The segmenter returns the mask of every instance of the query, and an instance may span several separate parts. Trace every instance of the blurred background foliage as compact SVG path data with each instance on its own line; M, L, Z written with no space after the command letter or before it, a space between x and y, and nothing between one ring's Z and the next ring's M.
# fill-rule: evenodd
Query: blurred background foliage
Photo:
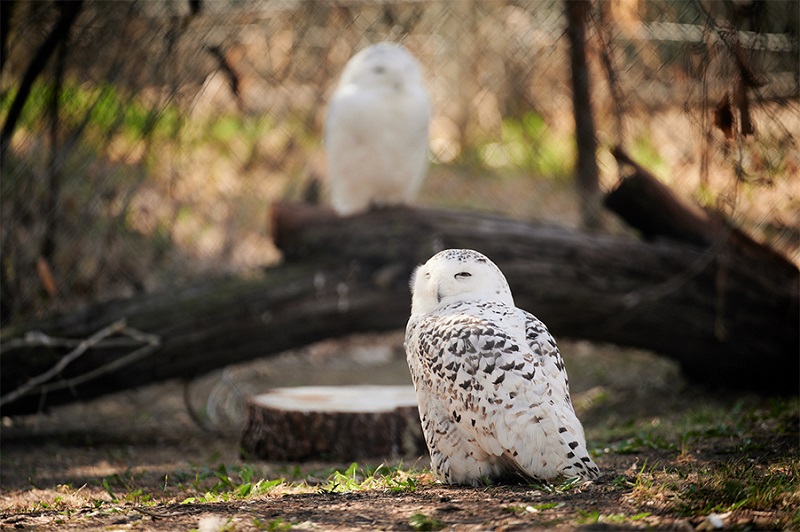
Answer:
M324 202L326 170L321 138L327 101L345 62L363 46L383 40L400 41L420 59L432 97L431 166L419 200L421 205L499 212L513 217L579 226L581 198L573 182L575 152L566 25L562 1L451 1L143 0L118 2L3 2L3 59L0 74L0 121L3 125L0 251L2 255L2 321L30 319L98 300L169 288L202 277L251 272L281 259L269 236L268 212L274 201L308 199L320 187ZM610 190L620 177L609 148L619 145L686 199L726 213L736 224L797 262L800 221L798 45L799 10L795 1L610 0L590 3L587 46L597 131L601 190ZM27 91L24 83L43 53L47 58ZM72 9L73 20L57 39L53 38ZM605 231L625 230L607 215ZM15 102L25 101L18 119L12 121Z

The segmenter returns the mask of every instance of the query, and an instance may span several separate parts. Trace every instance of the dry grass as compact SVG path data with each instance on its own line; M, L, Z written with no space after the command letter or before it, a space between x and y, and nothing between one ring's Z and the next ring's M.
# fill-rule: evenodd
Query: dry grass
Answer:
M605 475L597 482L583 485L570 482L529 486L490 486L480 489L440 486L425 469L427 462L411 456L399 464L365 460L357 465L322 463L290 464L244 461L239 457L234 419L221 424L222 434L205 433L189 421L177 383L167 383L85 404L64 407L51 414L5 422L2 445L1 525L59 530L110 527L151 530L190 529L212 521L231 530L338 529L345 530L453 528L459 530L542 527L678 528L711 526L719 518L727 529L780 529L800 527L800 473L797 465L800 458L800 406L797 398L769 399L752 396L726 397L686 385L673 364L646 353L564 341L563 346L578 414L584 421L590 446ZM248 364L226 374L243 390L286 382L287 376L307 383L340 383L356 381L407 382L398 335L356 338L344 343L329 342L270 360ZM220 372L196 383L192 401L196 410L222 382Z

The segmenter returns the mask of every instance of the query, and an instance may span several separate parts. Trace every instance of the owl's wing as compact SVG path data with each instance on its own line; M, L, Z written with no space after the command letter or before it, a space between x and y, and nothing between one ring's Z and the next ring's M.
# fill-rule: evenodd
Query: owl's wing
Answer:
M596 476L597 469L587 452L582 428L571 406L563 363L554 342L546 331L537 333L524 327L530 316L520 310L482 304L475 312L427 320L427 340L419 341L424 377L429 380L434 403L442 394L449 399L446 406L438 405L438 415L446 416L447 422L456 426L460 435L451 452L450 467L457 470L469 467L475 451L467 444L463 450L458 442L466 442L484 452L500 468L493 474L517 472L528 478L541 479L578 475L589 479ZM518 339L515 330L526 330L526 339Z
M543 322L525 310L519 310L525 321L525 330L526 342L545 373L549 376L553 390L557 397L563 398L568 406L572 409L569 387L568 378L564 362L555 340Z
M582 426L573 409L569 391L569 381L564 363L555 341L545 325L533 315L516 308L516 313L511 320L525 320L525 344L520 346L520 356L508 357L517 361L514 369L506 374L509 395L516 393L514 404L506 410L499 432L506 432L506 439L515 441L507 449L506 457L529 476L541 479L560 475L593 478L598 476L599 470L589 455Z

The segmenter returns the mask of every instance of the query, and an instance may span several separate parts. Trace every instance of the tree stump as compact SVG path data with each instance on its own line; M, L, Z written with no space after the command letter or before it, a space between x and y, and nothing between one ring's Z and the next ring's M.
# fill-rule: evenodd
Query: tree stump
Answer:
M250 397L247 401L241 446L244 455L271 461L304 461L314 459L338 461L350 461L368 458L384 459L424 455L426 451L419 418L415 393L412 386L361 386L323 386L275 388L263 394Z

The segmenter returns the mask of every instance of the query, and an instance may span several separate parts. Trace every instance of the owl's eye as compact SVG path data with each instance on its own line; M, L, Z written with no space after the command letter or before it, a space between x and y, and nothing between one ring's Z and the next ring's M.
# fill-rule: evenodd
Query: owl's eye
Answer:
M384 73L385 69L382 65L378 65L374 67L373 68L373 72L377 74L381 74Z
M466 272L460 272L456 274L455 275L454 277L459 280L471 277L471 273L464 271Z

